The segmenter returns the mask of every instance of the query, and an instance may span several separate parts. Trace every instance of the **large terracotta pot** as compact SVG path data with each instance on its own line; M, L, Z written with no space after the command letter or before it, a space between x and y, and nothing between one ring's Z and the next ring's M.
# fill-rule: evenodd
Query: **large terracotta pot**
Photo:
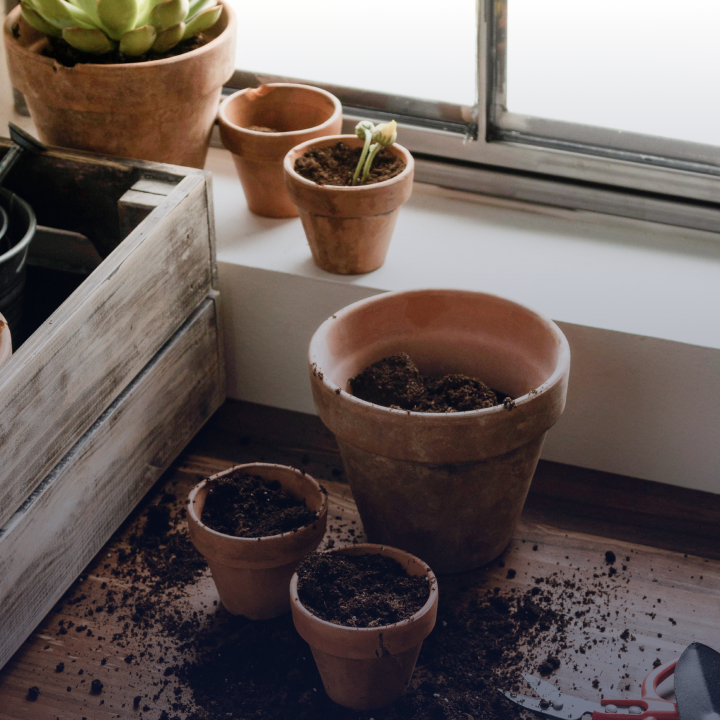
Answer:
M236 18L231 6L225 2L221 19L205 34L213 38L207 44L188 53L155 61L123 64L79 64L68 68L41 54L48 43L46 36L31 27L22 19L19 6L11 11L4 24L4 37L10 76L13 85L23 93L40 138L44 143L129 158L133 158L203 168L223 84L233 75L235 60ZM15 38L14 27L20 32Z
M221 600L228 612L255 620L274 618L285 613L291 608L288 589L294 572L304 556L318 547L325 533L327 518L327 496L313 478L293 468L273 464L253 463L234 467L208 478L195 487L189 496L187 514L190 537L198 550L206 559ZM279 482L285 490L295 497L304 499L309 508L318 513L318 519L312 524L291 532L259 538L239 538L214 531L202 523L202 513L210 484L222 477L238 470Z
M425 559L438 573L454 573L481 566L498 556L508 544L522 510L547 431L561 417L565 404L570 361L569 345L554 322L514 302L490 294L451 290L420 290L379 295L350 305L323 323L312 338L309 355L313 396L319 416L336 437L352 490L369 540L399 547ZM371 363L398 352L408 352L424 374L462 373L474 376L515 399L514 407L499 406L475 411L445 414L417 413L370 404L350 394L348 381Z
M402 173L387 181L364 186L344 186L318 185L294 171L295 161L313 147L327 147L341 141L351 147L362 147L364 141L353 135L341 135L306 142L296 147L287 154L284 163L286 185L292 201L297 205L314 262L322 269L335 274L363 274L377 269L384 263L400 207L411 196L414 176L414 161L409 151L396 143L388 150L403 160L406 166Z
M340 133L342 123L342 105L335 96L319 88L289 83L275 83L240 91L223 100L218 115L222 142L231 152L250 210L262 216L281 218L298 216L298 210L288 195L284 182L283 163L286 154L295 146L312 139ZM278 132L266 132L248 129L253 126L274 129Z
M0 314L0 367L12 356L12 343L10 329L2 314Z
M298 633L310 646L328 696L339 705L356 710L367 710L385 707L403 695L411 679L423 641L431 632L436 622L438 598L437 580L429 567L416 557L394 548L371 544L362 544L329 551L352 555L381 554L397 560L410 575L428 575L431 594L424 606L411 617L398 623L370 628L349 627L322 620L304 607L297 594L298 575L293 576L290 589L293 620Z

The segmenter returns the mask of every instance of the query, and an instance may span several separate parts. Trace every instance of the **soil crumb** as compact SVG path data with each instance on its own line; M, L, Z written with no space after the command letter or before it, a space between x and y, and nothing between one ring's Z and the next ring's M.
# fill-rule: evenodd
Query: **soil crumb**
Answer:
M395 559L376 554L349 555L334 553L310 553L298 569L298 595L305 607L321 619L338 624L353 627L376 627L395 623L410 617L421 609L428 600L430 588L427 576L410 576Z
M356 397L381 406L418 412L441 413L462 412L489 408L503 403L506 398L504 394L493 390L476 378L460 374L449 374L436 379L422 375L411 358L405 352L382 359L370 365L350 381L351 391Z
M301 157L296 160L294 169L301 176L320 185L346 186L351 185L353 176L362 152L362 148L351 148L341 141L333 146L317 148L312 148ZM374 184L388 180L400 174L405 168L405 162L384 147L375 157L368 178L362 185Z
M302 499L297 499L283 489L279 482L265 479L257 476L237 471L214 481L208 493L202 514L202 522L215 531L236 537L256 538L294 531L317 520L317 513L310 510Z
M37 700L40 694L40 690L37 686L33 686L28 689L27 694L27 699L33 702Z

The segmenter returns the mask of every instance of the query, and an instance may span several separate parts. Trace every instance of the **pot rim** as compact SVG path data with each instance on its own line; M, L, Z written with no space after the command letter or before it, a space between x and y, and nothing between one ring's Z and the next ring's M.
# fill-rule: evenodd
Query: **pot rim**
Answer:
M560 352L555 369L551 376L537 387L517 398L512 398L515 407L530 403L562 381L570 361L570 349L567 339L555 322L543 314L526 306L498 295L477 291L448 288L425 288L381 293L348 305L332 315L321 324L313 335L309 348L309 362L312 375L327 389L349 402L356 404L360 407L402 416L429 418L445 418L449 420L460 418L464 419L479 416L485 416L507 412L503 404L477 410L443 413L419 412L390 408L365 401L353 395L329 380L326 374L315 359L314 349L322 330L336 320L360 307L377 302L388 296L409 295L431 292L480 295L499 299L525 309L547 323L559 342Z
M37 228L37 222L36 217L31 205L16 194L9 191L4 188L0 188L0 193L8 203L17 202L27 215L28 223L28 227L22 239L18 242L9 250L0 256L0 264L4 263L25 250L33 238Z
M247 134L252 137L283 138L290 138L307 134L307 133L321 131L336 121L338 117L342 115L342 105L339 99L331 93L321 88L299 83L292 83L278 82L276 83L264 83L256 88L245 88L236 92L221 101L218 111L218 120L232 130ZM324 96L333 102L333 114L325 121L318 125L296 130L280 132L264 132L252 130L236 124L227 119L226 110L233 100L248 93L252 90L258 90L264 87L283 87L301 89Z
M86 68L88 72L100 72L111 67L113 72L130 72L134 70L157 67L179 62L189 57L198 57L210 51L223 40L227 33L235 31L236 23L236 15L230 3L225 0L217 0L223 7L223 14L227 13L227 25L215 38L200 47L185 53L171 57L134 63L78 63L70 68L65 68L83 72ZM64 67L54 59L19 44L13 35L12 27L18 20L17 16L21 16L21 8L19 5L9 12L4 22L5 42L13 41L14 45L14 50L26 56L36 58L36 62ZM46 38L46 34L40 33Z
M320 185L303 177L294 170L294 163L298 156L304 154L311 146L321 143L329 144L333 142L346 141L355 141L360 144L364 143L357 135L341 134L311 139L296 146L289 151L282 162L286 174L292 181L308 188L319 189L323 192L354 193L366 193L376 191L380 188L384 189L403 182L414 174L414 159L411 153L402 145L395 143L387 149L400 158L405 162L405 168L401 173L394 177L384 181L367 185L350 186Z
M387 548L410 558L425 567L426 576L429 582L430 590L428 598L425 604L411 616L395 623L372 627L361 628L343 625L324 620L308 610L299 598L297 589L298 583L298 575L296 571L293 575L290 584L291 605L308 618L324 627L345 631L358 632L362 634L368 634L382 632L392 629L402 628L417 622L418 618L430 611L433 606L437 601L439 593L437 577L427 563L408 552L391 546L373 543L361 543L356 545L345 546L323 551L323 553L342 553L348 550L367 549L379 549L379 553L353 553L358 555L365 554L383 554L383 550Z
M315 478L293 467L272 463L255 462L236 465L213 475L205 479L195 486L188 496L187 507L188 514L194 523L212 536L216 536L224 540L253 545L260 541L275 541L292 536L296 537L299 532L307 528L311 528L316 523L322 519L323 515L327 513L328 505L328 497ZM249 470L254 469L270 468L281 468L289 471L310 481L315 490L321 497L321 504L317 512L317 517L314 523L309 523L299 528L282 533L251 538L231 536L214 530L202 522L195 512L194 503L197 493L209 483L238 470Z
M12 355L12 337L9 325L1 312L0 314L0 368Z

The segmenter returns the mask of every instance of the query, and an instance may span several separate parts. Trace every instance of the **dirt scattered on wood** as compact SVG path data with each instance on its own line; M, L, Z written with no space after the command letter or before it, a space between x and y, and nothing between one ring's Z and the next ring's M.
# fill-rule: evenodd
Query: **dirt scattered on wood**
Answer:
M320 185L347 186L351 185L353 176L362 152L362 148L351 148L341 141L332 146L311 148L301 157L296 160L294 168L299 175ZM376 154L368 177L363 186L386 181L400 174L405 168L405 162L384 147Z

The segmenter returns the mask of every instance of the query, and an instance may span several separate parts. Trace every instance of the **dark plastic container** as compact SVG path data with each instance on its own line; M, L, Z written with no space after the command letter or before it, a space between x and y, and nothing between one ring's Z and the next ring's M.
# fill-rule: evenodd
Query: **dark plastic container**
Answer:
M35 234L37 225L35 215L31 206L15 194L0 188L0 205L8 216L8 225L5 235L0 241L0 312L5 318L13 334L17 331L22 315L22 304L26 275L26 263L29 246Z

